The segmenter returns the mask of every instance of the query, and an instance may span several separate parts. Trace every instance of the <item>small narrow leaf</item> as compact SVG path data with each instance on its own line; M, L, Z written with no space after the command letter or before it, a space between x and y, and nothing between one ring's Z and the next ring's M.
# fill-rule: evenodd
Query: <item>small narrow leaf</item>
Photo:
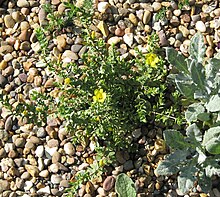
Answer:
M165 130L164 133L164 138L168 146L169 146L173 149L175 149L186 150L189 146L190 148L190 144L189 143L185 141L185 137L178 131L170 129L169 130Z
M188 67L187 69L187 64L185 60L185 57L177 51L174 49L170 47L166 47L166 55L169 63L176 67L180 72L184 72L185 74L189 74Z
M116 179L115 187L116 193L117 193L119 197L136 197L136 192L135 187L133 182L126 174L122 173L118 175Z
M196 33L192 38L190 43L189 52L190 50L190 55L191 59L195 59L197 62L201 62L202 64L205 55L206 47L204 43L204 39L202 34L200 33Z
M210 96L212 97L210 98L209 102L207 102L205 106L208 111L211 112L216 112L220 111L220 97L218 93L217 95Z
M191 105L190 105L185 113L185 117L187 121L188 122L192 122L197 120L197 116L202 113L204 113L205 109L202 105L201 103L195 103Z

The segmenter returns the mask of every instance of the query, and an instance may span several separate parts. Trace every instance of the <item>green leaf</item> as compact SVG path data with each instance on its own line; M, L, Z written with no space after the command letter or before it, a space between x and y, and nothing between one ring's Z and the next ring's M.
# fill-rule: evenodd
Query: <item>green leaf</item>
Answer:
M205 121L209 121L210 119L210 114L205 112L203 113L201 113L197 115L197 118L202 121L205 122Z
M205 79L206 79L205 75L205 71L202 64L200 63L196 63L195 59L194 61L193 59L190 65L190 69L191 75L193 81L201 90L205 90Z
M135 187L133 182L126 174L122 173L118 175L116 179L115 189L117 194L118 194L119 197L136 197L136 192Z
M211 178L206 175L208 174L206 174L202 171L200 171L198 180L198 184L203 192L207 193L211 190L212 184Z
M189 143L185 141L185 137L178 131L171 129L167 130L165 130L164 133L164 138L168 146L169 146L173 149L176 149L185 150L190 147L190 144Z
M185 113L185 117L187 121L187 122L191 122L196 121L199 114L204 113L205 109L202 105L201 103L195 103L191 105L190 105Z
M197 62L201 62L202 64L205 55L206 49L206 47L204 43L204 39L202 34L200 33L196 33L192 38L190 44L189 51L191 59L195 59Z
M219 70L220 68L220 59L215 58L211 58L208 63L205 67L206 75L207 78L214 77Z
M196 180L195 173L197 172L197 168L195 167L195 163L193 159L191 162L187 163L187 166L181 169L181 173L180 174L177 178L178 183L178 187L181 193L186 194L184 193L190 192L188 191L194 187L194 184Z
M166 47L166 54L168 62L177 68L180 72L184 72L185 74L189 74L188 67L187 69L187 64L185 60L185 57L180 53L174 49L170 47Z
M220 97L218 93L217 95L215 95L211 96L210 100L205 104L206 109L210 112L216 112L220 111Z
M196 90L197 89L192 80L190 77L182 74L179 74L175 76L175 82L177 86L177 87L182 94L188 98L192 98L192 99L194 98L194 94Z
M188 127L187 127L186 131L186 135L190 138L195 138L198 142L202 141L202 133L201 133L199 128L198 127L194 122L193 124Z
M205 164L204 162L206 176L210 177L210 178L214 175L220 176L220 165L218 164L219 160L219 159L214 158L216 157L208 157L210 158L206 159Z
M208 152L212 154L220 154L220 126L216 127L214 127L207 130L204 135L203 144Z
M155 171L156 174L161 175L169 176L175 174L177 174L179 171L180 170L178 165L179 165L185 160L189 153L187 151L177 150L175 152L169 155L167 155L165 160L160 162L157 167Z

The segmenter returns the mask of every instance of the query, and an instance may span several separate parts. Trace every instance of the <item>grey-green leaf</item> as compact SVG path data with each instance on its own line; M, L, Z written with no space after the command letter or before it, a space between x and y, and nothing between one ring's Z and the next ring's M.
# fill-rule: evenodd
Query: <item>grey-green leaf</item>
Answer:
M158 175L171 176L169 175L177 174L179 170L179 169L176 164L176 163L171 162L173 161L166 160L164 161L163 161L159 163L157 169L156 167L155 173Z
M207 174L202 171L199 173L198 184L203 192L208 193L211 189L212 183L211 178L207 176Z
M196 63L196 61L194 60L192 60L190 67L191 76L193 81L199 88L201 90L205 91L205 79L206 79L205 75L205 71L201 63Z
M220 154L220 126L216 127L214 127L209 129L205 132L203 140L203 144L208 152L212 154Z
M177 86L177 87L182 94L188 98L192 98L192 99L194 98L194 94L197 89L192 80L191 77L188 76L180 73L181 74L176 75L175 78L175 82Z
M186 194L184 193L190 192L188 191L194 187L194 184L196 180L195 174L197 170L195 166L195 163L191 162L183 169L182 169L180 174L177 179L178 183L178 187L181 193Z
M197 116L200 114L205 112L205 108L203 107L201 103L195 103L191 105L190 105L185 113L185 117L187 121L188 122L192 122L197 120Z
M205 112L203 113L201 113L197 115L197 118L202 121L204 122L210 120L210 114Z
M169 176L170 175L177 174L179 171L180 170L178 165L179 165L185 160L189 153L188 151L176 150L175 152L171 154L166 156L165 160L160 162L158 165L158 166L155 171L156 174L161 175Z
M189 50L191 59L195 59L197 62L201 62L202 64L205 55L206 47L204 43L204 39L202 34L200 33L196 33L192 38L190 44Z
M176 149L185 150L190 147L190 144L189 143L185 141L185 137L178 131L171 129L167 130L165 130L164 133L164 138L168 146L169 146L173 149Z
M184 72L185 74L189 74L189 73L186 61L185 62L185 58L184 56L174 49L170 47L166 47L166 55L169 63L176 67L180 72Z
M135 187L133 182L126 174L122 173L118 175L116 179L115 187L116 193L117 193L119 197L136 197L136 192Z
M186 135L191 138L195 138L198 142L202 141L202 133L201 133L199 128L198 127L194 122L193 124L189 126L186 130Z
M217 94L212 96L211 96L209 100L206 104L205 106L208 111L211 112L216 112L220 111L220 98L219 94Z

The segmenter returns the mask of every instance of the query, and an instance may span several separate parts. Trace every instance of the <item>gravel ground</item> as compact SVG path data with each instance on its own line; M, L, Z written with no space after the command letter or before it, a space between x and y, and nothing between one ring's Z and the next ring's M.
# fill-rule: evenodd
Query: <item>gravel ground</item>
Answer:
M33 124L28 124L20 118L16 119L2 106L0 116L0 196L4 197L29 196L66 196L65 189L69 187L69 182L76 172L84 169L89 166L89 158L94 154L90 148L83 150L82 146L73 146L70 137L61 122L57 119L48 119L47 123L40 128ZM199 1L189 0L190 5L179 9L177 3L148 0L117 0L101 1L97 0L95 4L96 10L94 24L94 29L98 36L105 37L106 42L110 44L114 43L123 56L134 54L134 47L138 47L142 52L146 51L147 43L147 37L153 30L158 33L161 47L172 46L187 56L187 51L191 37L198 31L203 33L207 47L206 56L211 58L220 46L220 6L218 1ZM46 70L39 62L38 52L40 48L34 30L43 25L48 18L41 5L50 2L59 13L65 12L65 8L61 0L29 0L6 1L0 0L0 90L1 94L11 95L10 103L15 106L18 98L28 99L31 90L53 89L53 78L47 74ZM164 196L171 197L182 196L177 189L176 177L157 177L154 173L155 167L160 159L166 154L166 150L160 151L158 145L163 131L152 124L149 128L141 128L133 131L133 140L139 149L136 154L130 154L123 152L116 152L117 161L115 166L109 167L108 172L104 178L94 183L90 183L82 186L78 193L80 197L108 196L112 197L116 196L114 189L115 177L121 172L126 172L134 180L138 193L138 197L153 196L160 197ZM64 31L55 39L49 49L54 56L61 54L61 60L68 58L77 62L86 49L79 36L71 32ZM220 187L218 178L213 176L213 189L208 195L199 192L199 188L185 197L190 196L207 196L220 197ZM165 13L165 19L155 21L156 14L167 7L171 7Z

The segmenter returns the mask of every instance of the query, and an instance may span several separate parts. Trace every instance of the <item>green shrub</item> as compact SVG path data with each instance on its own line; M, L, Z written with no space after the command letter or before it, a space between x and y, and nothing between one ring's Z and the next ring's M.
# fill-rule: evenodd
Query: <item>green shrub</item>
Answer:
M43 6L48 14L47 25L43 28L36 29L36 34L41 47L39 54L41 59L37 64L44 66L54 81L52 90L47 89L43 92L32 91L29 102L25 103L23 98L18 99L17 104L11 109L14 115L21 116L29 122L37 124L40 126L44 125L49 117L57 118L64 122L66 128L72 136L74 145L81 144L85 149L91 141L94 145L94 150L96 154L94 161L87 170L77 173L71 188L67 190L74 195L81 184L98 176L101 176L104 171L104 167L111 164L114 160L114 155L116 150L126 148L132 149L132 139L131 134L134 129L138 128L143 124L153 120L165 123L173 115L178 114L176 108L166 107L166 100L165 96L167 88L166 80L167 70L162 59L153 46L153 44L150 44L150 50L145 54L135 51L135 57L122 58L114 46L109 46L100 38L96 38L94 32L89 29L89 24L91 24L92 16L90 1L85 1L85 6L77 7L73 4L69 3L65 3L67 10L63 15L57 15L48 4ZM56 37L61 29L70 24L78 25L73 22L80 17L81 38L87 49L83 56L77 61L66 63L62 61L60 57L55 57L49 53L48 46L52 39ZM5 106L12 107L8 101L11 97L7 96L1 99ZM157 35L152 35L155 41ZM57 17L63 19L57 21ZM174 94L176 101L178 96ZM176 117L173 121L177 121Z

